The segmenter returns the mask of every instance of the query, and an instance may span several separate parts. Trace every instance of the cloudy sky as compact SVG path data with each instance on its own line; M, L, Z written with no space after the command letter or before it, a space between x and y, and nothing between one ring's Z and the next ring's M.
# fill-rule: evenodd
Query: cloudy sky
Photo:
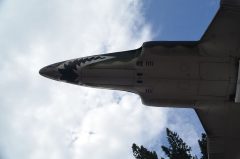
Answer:
M90 55L138 48L144 41L153 40L196 40L200 38L218 8L218 0L123 0L50 0L46 1L34 0L0 0L0 115L0 159L64 159L68 158L79 159L133 159L131 148L133 142L156 151L161 156L160 145L165 143L165 128L169 127L178 133L193 149L194 153L199 153L197 141L203 130L193 110L181 109L155 108L143 106L139 97L133 94L123 92L81 87L46 79L38 74L39 69L46 65L60 61Z

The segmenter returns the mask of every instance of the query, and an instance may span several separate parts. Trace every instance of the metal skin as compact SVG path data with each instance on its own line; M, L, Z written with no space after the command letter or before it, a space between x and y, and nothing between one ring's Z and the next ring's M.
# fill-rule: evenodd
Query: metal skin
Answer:
M196 102L209 100L216 101L234 101L236 88L238 65L238 58L233 56L214 57L202 55L199 43L191 42L176 42L172 43L162 42L145 42L141 48L134 50L122 52L107 54L93 56L65 61L48 66L40 70L40 74L46 77L56 80L78 85L90 86L95 87L122 90L132 92L140 95L142 101L145 105L156 106L192 107L196 107Z
M48 78L73 84L101 88L120 90L136 93L141 97L143 104L151 106L164 107L194 108L208 136L208 153L210 159L240 159L239 145L240 141L240 83L239 70L240 48L240 0L222 0L219 11L201 39L198 41L167 41L145 42L139 49L87 57L65 61L50 65L41 69L40 74Z

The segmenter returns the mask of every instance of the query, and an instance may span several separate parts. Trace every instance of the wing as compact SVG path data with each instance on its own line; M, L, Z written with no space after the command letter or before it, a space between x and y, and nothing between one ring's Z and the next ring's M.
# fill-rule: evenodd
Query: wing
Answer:
M195 110L208 136L208 151L210 159L239 159L240 157L239 145L240 141L240 126L239 122L240 118L240 104L233 103L227 102L222 103L199 103L197 108ZM229 56L240 57L240 0L222 0L220 8L215 17L204 34L200 40L198 45L200 54L204 55L213 56Z
M240 126L239 122L240 108L240 104L232 103L224 102L226 103L199 103L199 108L195 110L207 134L208 138L208 149L209 159L239 159L240 157L239 145L240 141Z
M222 0L221 5L213 20L210 24L208 28L200 40L200 42L199 46L201 54L211 55L216 56L240 56L240 0Z

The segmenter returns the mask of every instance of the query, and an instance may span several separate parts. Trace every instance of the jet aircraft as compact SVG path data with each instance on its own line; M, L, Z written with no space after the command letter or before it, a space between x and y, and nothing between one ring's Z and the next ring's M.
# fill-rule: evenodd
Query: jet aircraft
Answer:
M240 159L240 77L239 73L240 45L240 0L221 0L220 7L214 18L199 41L156 41L144 42L140 48L132 50L79 58L56 63L45 67L40 70L40 74L51 79L78 85L126 91L138 94L144 104L149 106L164 107L193 108L196 112L208 136L208 153L210 159Z

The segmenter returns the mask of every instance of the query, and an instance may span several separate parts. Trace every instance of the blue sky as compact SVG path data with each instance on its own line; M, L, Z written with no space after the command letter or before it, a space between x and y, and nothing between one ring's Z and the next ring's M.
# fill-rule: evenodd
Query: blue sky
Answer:
M52 63L69 59L103 53L137 48L141 46L143 42L150 40L197 40L204 31L214 15L218 7L218 0L134 0L100 0L78 1L74 0L66 1L52 0L46 1L34 0L30 1L26 0L19 1L15 0L2 0L0 6L0 37L1 52L0 57L0 72L1 76L0 87L0 159L37 159L48 158L52 159L79 158L97 159L101 158L116 159L132 159L131 144L135 142L157 151L161 155L160 145L165 143L165 128L169 127L178 133L193 149L194 153L199 153L197 140L203 130L193 110L181 109L175 109L147 107L141 104L140 98L136 95L124 92L74 86L69 84L58 82L41 77L38 73L39 69Z
M211 21L215 14L218 8L219 4L219 0L185 0L181 1L177 0L147 0L145 6L145 12L144 16L147 22L151 24L153 31L157 33L153 40L198 40L201 36Z

